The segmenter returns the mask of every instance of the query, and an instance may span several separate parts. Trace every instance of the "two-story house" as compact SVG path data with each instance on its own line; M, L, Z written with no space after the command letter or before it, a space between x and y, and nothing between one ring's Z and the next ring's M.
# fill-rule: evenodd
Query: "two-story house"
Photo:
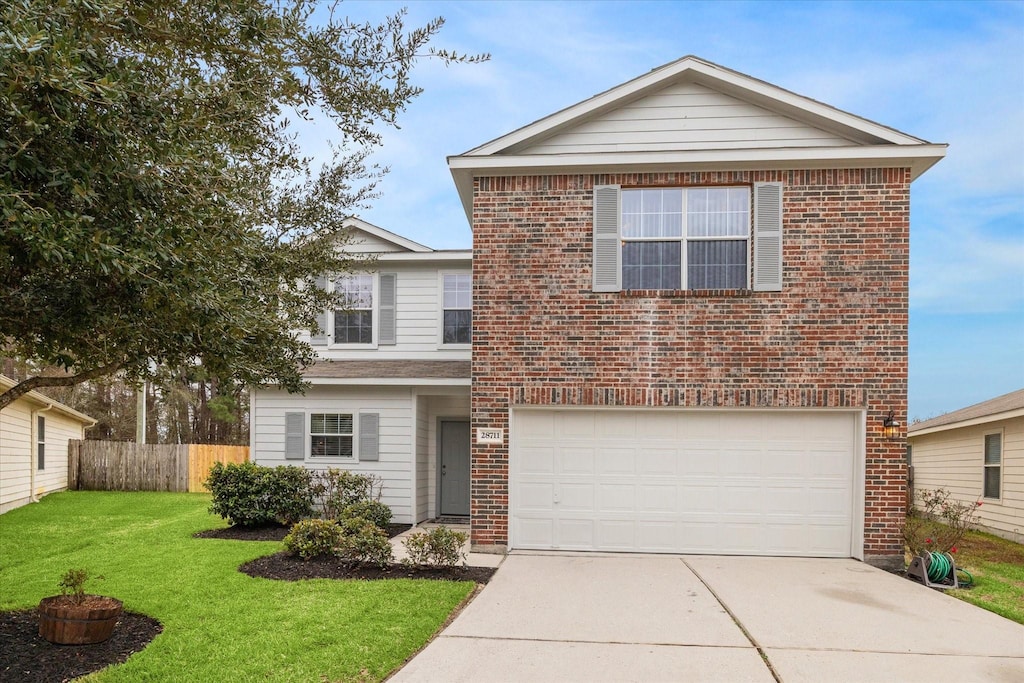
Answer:
M397 522L469 513L475 550L530 549L854 557L880 564L903 563L899 528L904 515L910 183L945 155L944 148L694 57L686 57L448 160L473 236L473 253L434 251L364 223L356 223L365 250L380 254L373 273L333 283L364 304L346 313L326 313L319 361L306 372L314 387L305 397L254 391L252 448L257 462L341 466L380 473Z
M254 462L268 466L295 464L321 470L333 467L378 475L384 484L382 500L392 508L395 523L414 523L436 517L469 517L470 437L471 251L435 250L355 218L347 222L352 237L346 249L356 256L373 254L369 271L324 279L321 285L340 293L348 304L343 310L323 312L318 331L309 337L319 359L304 372L312 387L303 396L269 388L251 393L251 453Z

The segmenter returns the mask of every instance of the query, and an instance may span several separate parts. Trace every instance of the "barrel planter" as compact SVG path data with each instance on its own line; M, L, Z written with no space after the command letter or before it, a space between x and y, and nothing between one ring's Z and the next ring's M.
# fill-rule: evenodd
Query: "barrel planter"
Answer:
M123 608L122 601L110 597L86 595L80 603L67 596L54 596L43 599L38 606L39 620L39 636L54 644L78 645L100 643L110 638Z

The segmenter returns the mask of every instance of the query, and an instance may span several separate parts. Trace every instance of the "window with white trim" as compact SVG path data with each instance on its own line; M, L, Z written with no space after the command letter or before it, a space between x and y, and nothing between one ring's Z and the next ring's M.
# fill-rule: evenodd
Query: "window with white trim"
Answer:
M985 435L984 442L983 489L983 497L990 499L1001 499L1001 433Z
M717 289L745 289L750 287L748 258L751 227L751 200L749 187L697 187L693 188L659 188L621 189L622 288L626 290Z
M37 470L44 470L45 466L45 423L46 421L44 416L39 415L37 418L37 441L36 445L37 455Z
M346 275L335 280L335 291L340 297L346 309L334 311L334 332L333 341L337 344L373 344L373 309L374 279L373 275Z
M310 418L310 458L353 458L354 424L352 413L311 413Z
M470 344L472 340L472 282L470 273L445 273L442 278L443 283L442 324L442 344Z

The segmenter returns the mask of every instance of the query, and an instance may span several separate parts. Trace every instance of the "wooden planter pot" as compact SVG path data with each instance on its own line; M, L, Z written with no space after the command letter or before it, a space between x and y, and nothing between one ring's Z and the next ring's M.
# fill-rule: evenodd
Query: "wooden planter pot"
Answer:
M75 645L99 643L110 638L123 608L122 602L114 598L88 595L81 604L77 604L66 596L54 596L43 599L38 606L39 620L39 635L51 643Z

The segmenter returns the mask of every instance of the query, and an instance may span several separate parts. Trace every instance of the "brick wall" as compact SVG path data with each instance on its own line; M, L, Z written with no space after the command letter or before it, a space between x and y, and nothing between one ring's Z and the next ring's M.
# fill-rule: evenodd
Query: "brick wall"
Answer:
M904 445L881 435L881 421L891 408L906 425L909 228L909 169L832 170L578 175L478 178L474 188L474 321L472 419L475 426L508 428L508 408L517 405L852 407L867 410L865 552L880 558L902 553L898 529L905 505ZM592 187L596 184L651 186L735 185L777 180L784 183L784 287L782 292L701 291L596 293L591 292ZM508 525L508 451L506 446L472 444L472 541L476 546L506 545Z

